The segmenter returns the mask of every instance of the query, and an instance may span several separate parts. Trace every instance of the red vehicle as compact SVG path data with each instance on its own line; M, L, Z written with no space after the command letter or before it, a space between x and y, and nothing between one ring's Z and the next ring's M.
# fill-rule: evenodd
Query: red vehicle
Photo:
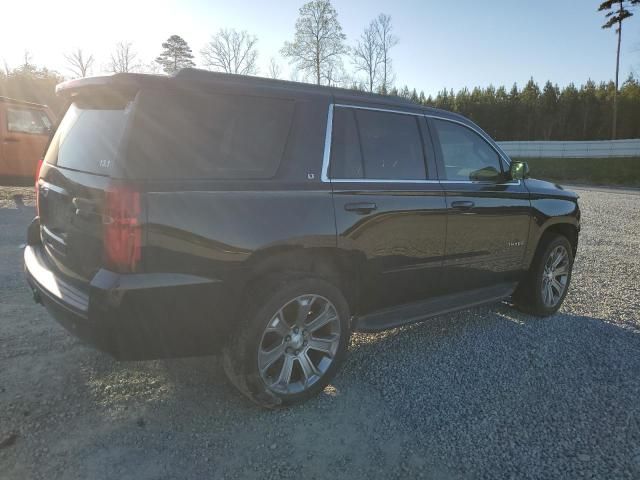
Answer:
M0 96L0 179L34 179L38 162L42 157L54 125L54 116L52 112L47 106Z

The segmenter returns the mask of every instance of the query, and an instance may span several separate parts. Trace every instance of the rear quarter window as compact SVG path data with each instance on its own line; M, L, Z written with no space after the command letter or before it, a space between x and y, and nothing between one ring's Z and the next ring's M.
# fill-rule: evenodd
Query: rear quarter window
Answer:
M124 168L127 177L155 179L235 179L271 178L275 175L284 152L293 116L295 104L294 100L259 96L212 94L189 91L177 91L150 90L141 92L137 102Z

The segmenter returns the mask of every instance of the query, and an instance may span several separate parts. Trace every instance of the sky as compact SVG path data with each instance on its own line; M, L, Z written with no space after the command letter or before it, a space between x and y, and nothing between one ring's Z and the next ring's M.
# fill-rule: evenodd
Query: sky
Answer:
M481 86L523 84L531 77L542 83L548 80L563 86L571 82L581 84L590 78L596 81L612 80L615 72L616 35L613 30L601 30L604 14L596 9L601 0L458 0L451 2L432 0L332 0L349 45L353 45L366 25L381 12L391 15L394 31L400 42L392 51L397 86L407 85L429 95L442 89ZM264 76L272 56L283 68L283 78L291 78L293 72L279 52L284 42L292 39L298 10L305 0L280 0L276 2L260 0L109 0L4 0L0 20L0 61L5 60L10 68L21 64L25 50L29 51L35 64L54 69L66 76L71 76L63 55L78 47L96 57L94 75L104 71L115 44L120 41L131 42L140 59L149 64L160 53L162 42L172 34L179 34L191 45L198 64L200 50L219 28L245 30L258 37L259 65ZM635 10L636 15L624 23L621 65L621 82L632 70L640 76L640 9ZM348 59L344 64L351 69Z

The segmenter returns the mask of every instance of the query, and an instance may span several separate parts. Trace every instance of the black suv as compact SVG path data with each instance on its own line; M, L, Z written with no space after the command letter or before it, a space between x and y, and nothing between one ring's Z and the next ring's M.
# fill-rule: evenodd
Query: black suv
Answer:
M127 74L76 80L58 85L57 92L69 99L69 107L50 144L37 178L37 215L29 229L24 258L26 274L35 296L65 328L119 359L141 359L223 353L223 365L231 381L250 398L265 407L296 403L318 392L329 382L345 355L351 331L372 332L417 322L441 313L510 298L519 307L537 316L555 313L568 291L581 222L576 195L550 183L529 178L526 164L510 160L491 138L472 122L456 114L423 107L399 99L332 88L187 69L169 77Z

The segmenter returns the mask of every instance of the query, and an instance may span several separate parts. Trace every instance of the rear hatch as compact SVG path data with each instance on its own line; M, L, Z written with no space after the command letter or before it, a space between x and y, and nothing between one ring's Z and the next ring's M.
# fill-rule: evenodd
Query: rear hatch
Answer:
M117 270L133 270L139 257L140 240L139 223L140 210L139 195L121 180L120 158L128 120L131 114L133 99L130 95L75 96L49 145L36 185L40 234L46 257L69 282L86 285L101 267ZM120 249L132 247L126 243L136 242L134 251L122 252ZM132 257L123 261L123 253Z

